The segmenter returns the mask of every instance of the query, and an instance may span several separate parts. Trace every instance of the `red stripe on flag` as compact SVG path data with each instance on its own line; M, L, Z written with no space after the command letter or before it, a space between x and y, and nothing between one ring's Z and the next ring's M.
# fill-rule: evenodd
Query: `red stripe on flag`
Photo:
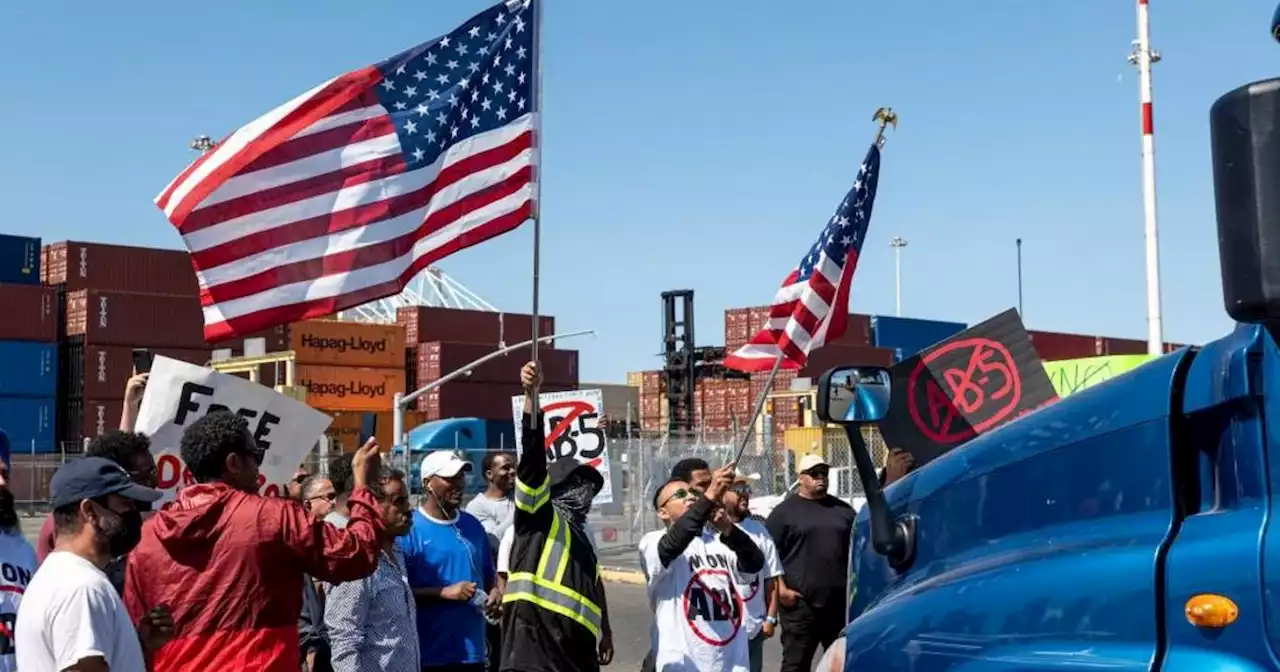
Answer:
M182 200L169 218L171 222L181 232L186 219L193 209L225 182L259 157L357 97L381 80L382 76L376 67L370 66L340 76L293 110L224 162L192 188Z
M164 211L167 208L169 200L176 189L197 169L212 155L213 151L209 150L204 152L194 161L170 184L156 201L159 208ZM214 148L218 147L215 143Z
M367 120L356 121L337 127L288 140L260 156L241 170L243 175L285 164L364 141L395 134L396 128L389 115L384 114Z
M286 245L337 233L408 213L426 206L437 192L474 173L499 165L514 158L531 147L531 133L526 132L504 145L471 155L442 169L436 180L419 190L381 201L336 212L327 213L272 229L251 234L232 241L191 254L193 262L198 270L207 270Z
M221 322L205 325L205 339L211 343L282 324L330 315L346 308L366 303L398 293L409 280L436 261L456 252L516 228L531 216L533 206L531 200L517 210L497 218L461 237L455 238L445 245L417 259L397 278L391 281L339 296L271 308Z
M416 242L470 213L517 192L531 181L531 167L526 167L505 180L454 202L431 214L416 229L398 237L351 250L327 254L321 257L283 264L247 277L206 288L201 299L206 306L214 302L226 302L250 296L284 285L315 280L327 276L349 272L390 262L411 253Z

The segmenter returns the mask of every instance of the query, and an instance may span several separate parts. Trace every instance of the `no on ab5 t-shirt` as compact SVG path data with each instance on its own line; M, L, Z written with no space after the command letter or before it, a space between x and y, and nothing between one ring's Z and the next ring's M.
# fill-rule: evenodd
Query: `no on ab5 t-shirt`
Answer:
M806 604L813 609L837 608L843 605L847 582L847 561L856 511L848 504L830 495L810 500L793 493L776 507L767 520L766 526L773 539L783 566L785 583L788 587L801 593Z

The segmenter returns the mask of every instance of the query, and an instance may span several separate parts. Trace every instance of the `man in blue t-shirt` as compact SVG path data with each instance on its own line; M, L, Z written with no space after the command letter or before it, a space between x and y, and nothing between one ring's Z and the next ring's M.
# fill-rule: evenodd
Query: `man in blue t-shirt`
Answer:
M452 451L434 451L424 458L420 471L425 493L419 508L413 515L411 531L398 542L405 556L408 579L417 602L417 624L422 670L437 672L483 672L486 653L485 614L496 615L502 596L494 590L495 566L488 539L482 525L474 516L459 510L466 476L473 467Z

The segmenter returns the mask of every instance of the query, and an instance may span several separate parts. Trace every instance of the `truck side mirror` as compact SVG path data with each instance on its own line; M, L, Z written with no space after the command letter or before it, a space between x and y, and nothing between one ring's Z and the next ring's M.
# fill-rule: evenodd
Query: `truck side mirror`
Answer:
M895 519L888 507L878 479L873 459L862 435L862 425L882 420L888 414L891 391L891 376L888 370L881 367L837 367L828 371L820 378L817 397L819 418L842 425L849 440L854 463L866 500L873 548L896 570L902 571L909 567L915 555L915 519L912 515Z
M819 402L819 415L828 422L865 424L879 422L888 413L891 387L890 371L880 367L844 367L830 370L820 381L820 393L826 404Z

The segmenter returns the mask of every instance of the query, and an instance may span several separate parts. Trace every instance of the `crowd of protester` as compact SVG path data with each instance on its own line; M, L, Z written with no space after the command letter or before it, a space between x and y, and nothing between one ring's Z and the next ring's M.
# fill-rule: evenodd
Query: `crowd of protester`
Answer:
M8 481L11 451L0 430L0 672L239 670L326 672L558 672L597 671L613 659L612 630L599 560L585 520L604 482L598 470L569 458L548 464L541 451L489 453L475 475L475 467L451 450L428 453L419 470L423 495L414 507L405 473L383 468L375 440L332 461L322 475L298 468L277 498L257 494L263 454L243 416L216 410L192 423L181 437L180 454L195 481L163 507L149 437L131 431L147 376L130 380L121 428L91 442L84 457L61 466L51 481L51 509L34 548L23 538ZM844 626L845 567L854 509L826 492L829 466L815 455L799 463L799 488L764 521L750 515L751 484L729 464L715 469L699 458L684 459L651 499L663 528L644 536L639 547L653 618L644 670L756 672L763 669L763 642L781 632L784 672L808 670L819 647L829 647ZM533 412L532 397L542 378L532 362L520 372L527 399L520 426L524 446L543 443L543 419ZM896 453L881 478L888 484L912 470L910 459ZM720 641L698 630L716 625L698 619L729 620L732 626ZM462 506L467 477L483 476L485 490ZM711 602L690 605L693 586L705 591ZM713 566L730 593L706 583Z

